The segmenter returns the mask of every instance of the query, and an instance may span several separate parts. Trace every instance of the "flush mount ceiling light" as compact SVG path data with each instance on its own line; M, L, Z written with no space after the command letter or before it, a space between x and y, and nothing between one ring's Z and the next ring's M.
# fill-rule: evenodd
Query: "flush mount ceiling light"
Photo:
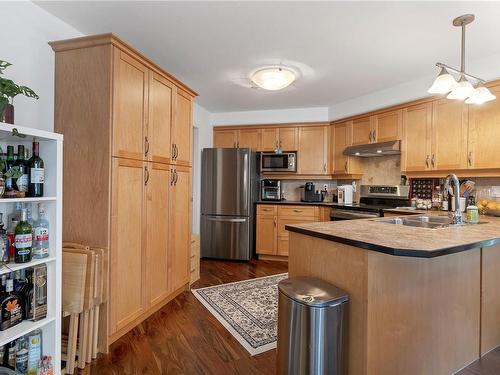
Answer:
M461 48L461 66L460 70L451 67L441 63L436 63L437 67L442 69L431 87L427 91L432 94L447 94L448 99L464 100L468 104L481 104L488 101L494 100L496 97L484 86L485 80L471 75L465 72L465 26L474 21L475 17L471 14L467 14L453 19L453 25L462 29ZM459 78L458 83L451 72L455 73Z
M295 70L289 67L281 66L269 66L267 67L259 68L250 74L250 80L257 86L266 90L274 91L281 90L287 87L293 83L297 79L297 74Z

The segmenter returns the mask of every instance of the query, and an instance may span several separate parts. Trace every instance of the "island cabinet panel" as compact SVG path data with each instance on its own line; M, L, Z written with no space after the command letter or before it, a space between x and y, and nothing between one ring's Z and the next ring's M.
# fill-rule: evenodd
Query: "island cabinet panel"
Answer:
M432 116L432 103L425 103L425 104L410 107L403 109L403 134L402 157L402 170L409 171L422 171L431 169L431 138Z
M237 134L238 130L228 129L230 130L218 130L214 129L213 136L213 147L218 148L235 148L237 140Z
M500 286L500 245L496 245L482 249L482 260L481 305L481 347L480 352L482 356L500 345Z
M114 75L113 80L114 84L113 101L113 156L131 158L141 160L144 154L146 121L147 116L148 92L148 69L140 62L126 53L116 48L114 50Z
M463 169L467 168L467 123L468 105L461 101L445 99L433 101L432 135L431 144L431 165L432 169L440 170Z
M469 148L468 157L470 168L478 169L495 168L500 168L500 154L499 150L500 138L500 99L500 86L490 87L490 91L497 96L497 99L480 105L473 105L469 106Z

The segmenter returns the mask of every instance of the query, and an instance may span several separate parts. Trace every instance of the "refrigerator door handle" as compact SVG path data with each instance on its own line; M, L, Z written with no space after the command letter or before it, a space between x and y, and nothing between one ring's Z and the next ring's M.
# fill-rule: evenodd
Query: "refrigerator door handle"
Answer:
M214 217L207 217L207 220L211 221L224 222L245 222L249 219L243 218L232 218Z

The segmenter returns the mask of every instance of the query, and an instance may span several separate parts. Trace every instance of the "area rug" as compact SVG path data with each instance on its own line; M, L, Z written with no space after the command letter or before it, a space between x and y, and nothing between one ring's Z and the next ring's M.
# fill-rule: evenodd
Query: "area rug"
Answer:
M277 332L278 298L278 290L277 286L280 281L288 277L287 273L269 276L192 290L194 295L236 339L252 356L276 348Z

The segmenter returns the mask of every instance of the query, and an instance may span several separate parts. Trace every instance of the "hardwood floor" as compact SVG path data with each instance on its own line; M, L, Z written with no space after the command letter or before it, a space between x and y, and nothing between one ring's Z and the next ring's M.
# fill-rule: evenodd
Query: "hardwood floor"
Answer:
M217 374L266 375L275 373L275 351L271 351L252 357L248 353L216 319L200 304L190 292L184 292L133 330L113 344L108 355L101 355L84 369L76 373L82 375L131 375L186 374L190 375L205 374ZM248 263L201 260L200 280L191 287L197 288L282 273L287 271L287 262L253 261Z
M275 350L251 357L232 336L194 297L190 292L185 292L133 330L113 344L108 355L101 355L84 369L75 373L79 375L134 375L138 374L151 375L167 374L178 375L184 374L189 375L208 374L275 375ZM193 288L208 286L282 273L287 271L287 264L282 262L254 261L248 263L201 260L200 281L194 283ZM456 375L500 375L500 348L497 348Z

